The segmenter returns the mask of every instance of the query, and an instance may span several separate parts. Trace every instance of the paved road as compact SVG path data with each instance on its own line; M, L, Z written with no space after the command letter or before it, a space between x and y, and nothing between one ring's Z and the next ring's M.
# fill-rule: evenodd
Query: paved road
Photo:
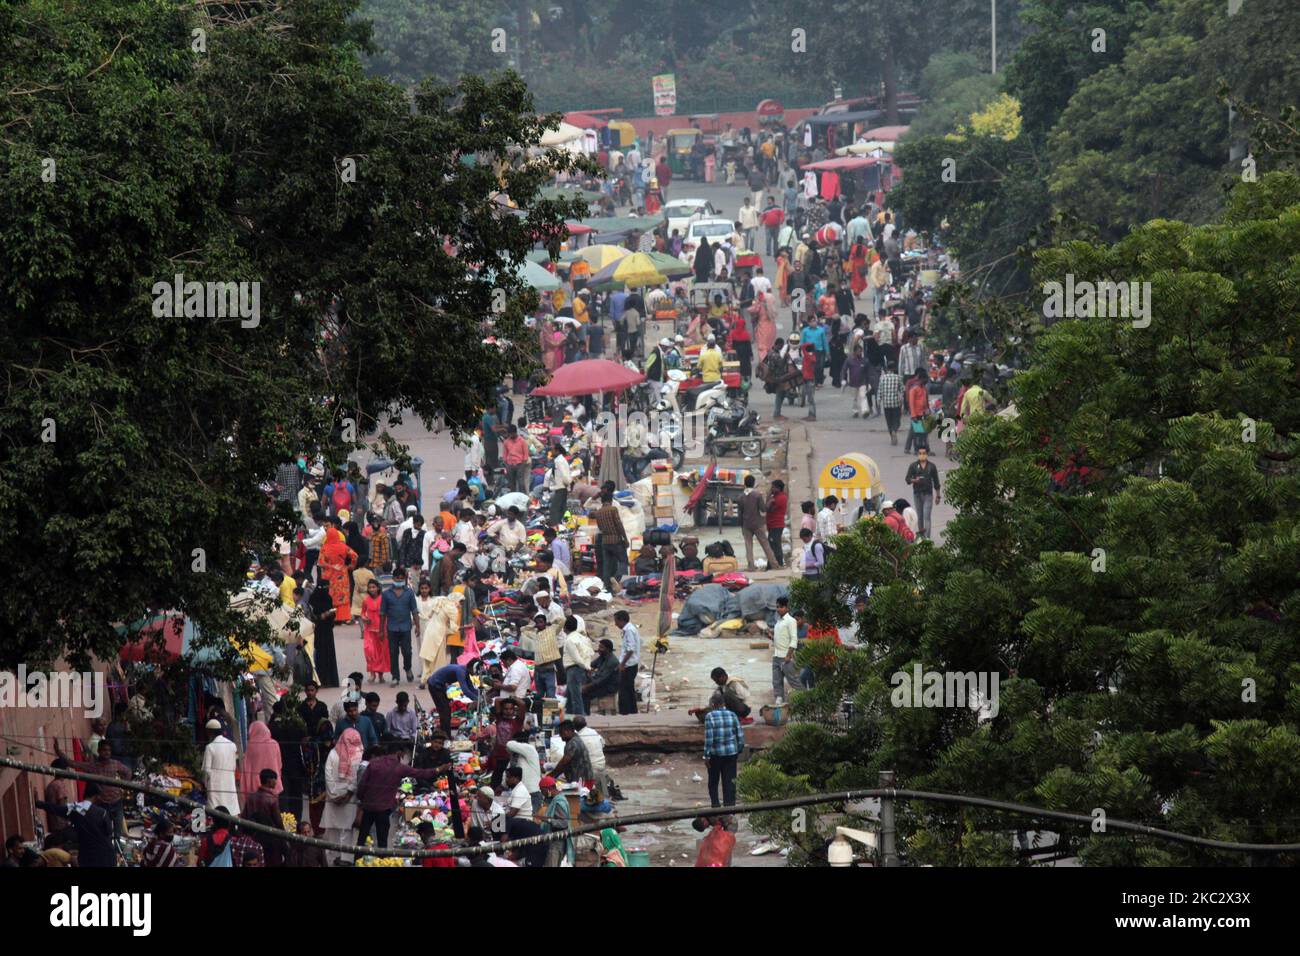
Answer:
M915 456L902 454L904 435L901 431L898 446L891 446L883 418L878 416L865 421L853 418L852 393L847 389L837 391L831 388L828 376L826 385L817 392L818 419L808 424L814 449L814 465L817 471L836 457L847 452L860 452L872 457L882 470L887 495L915 500L904 480L905 471ZM706 184L673 181L668 198L698 198L708 200L734 221L748 189L745 185ZM752 393L755 405L766 422L771 420L775 402L759 388ZM946 499L934 508L933 523L939 536L953 512ZM932 456L941 474L941 480L946 477L949 464L940 448ZM780 333L787 334L792 330L789 309L782 309L778 323ZM769 277L775 277L775 261L763 256L764 270ZM800 422L806 410L798 407L787 413L793 422Z

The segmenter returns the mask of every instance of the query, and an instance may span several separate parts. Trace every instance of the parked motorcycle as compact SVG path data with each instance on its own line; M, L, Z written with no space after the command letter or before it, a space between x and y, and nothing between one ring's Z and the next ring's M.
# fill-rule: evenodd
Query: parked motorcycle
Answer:
M744 437L752 436L751 440L735 443L743 457L750 458L758 457L761 452L759 417L757 412L742 403L726 400L709 410L706 424L705 453L715 457L720 447L715 439L721 438Z

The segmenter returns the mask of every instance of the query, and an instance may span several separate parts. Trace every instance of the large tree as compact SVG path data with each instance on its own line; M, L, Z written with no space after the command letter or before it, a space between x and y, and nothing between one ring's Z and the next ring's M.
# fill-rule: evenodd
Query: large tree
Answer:
M1113 246L1075 240L1038 254L1036 281L1149 281L1150 317L1059 320L1034 341L1028 368L1012 381L1017 417L986 417L958 440L962 464L948 474L945 491L957 508L942 547L905 544L875 520L861 523L840 538L823 582L793 586L818 620L849 622L848 598L871 583L870 602L859 622L866 650L799 651L818 672L817 689L793 697L796 713L827 717L847 694L855 699L857 716L842 735L816 725L801 726L741 778L746 797L873 784L877 770L897 770L900 786L959 792L1129 819L1202 836L1247 842L1294 842L1300 837L1296 769L1300 762L1300 410L1300 176L1272 172L1256 183L1237 185L1221 222L1202 226L1159 220L1139 227ZM1012 862L1009 831L1035 828L1022 818L917 804L903 810L904 853L916 863ZM996 716L983 722L969 709L895 706L894 674L922 671L997 674L1001 683ZM1072 831L1070 845L1089 863L1164 864L1241 859L1153 841ZM806 862L819 852L818 835L787 832Z
M273 511L261 487L303 450L335 462L401 413L459 428L474 424L492 385L532 366L528 350L481 346L481 321L495 310L501 337L524 342L523 314L532 294L511 276L539 232L554 228L571 211L566 203L537 201L537 191L566 160L517 161L516 146L536 141L543 127L518 77L407 91L363 73L366 27L354 18L357 0L274 0L184 7L165 0L27 1L0 6L0 138L4 143L0 196L0 356L6 385L0 405L0 551L15 557L0 608L1 665L114 652L120 640L112 628L154 609L182 609L214 635L254 636L255 629L226 606L250 560L294 528L286 507ZM180 273L185 281L259 283L258 320L168 313L154 286ZM502 189L520 204L519 215L505 213L497 197Z

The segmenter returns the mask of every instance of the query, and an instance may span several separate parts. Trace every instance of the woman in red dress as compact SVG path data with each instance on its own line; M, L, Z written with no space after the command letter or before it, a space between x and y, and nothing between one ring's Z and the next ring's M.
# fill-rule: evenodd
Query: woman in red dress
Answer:
M849 261L850 287L855 298L860 297L867 287L868 261L868 247L860 241L856 241L851 247Z
M368 677L372 682L384 684L384 674L390 671L389 646L380 629L380 619L381 589L378 581L372 580L367 584L367 594L362 603L361 615L363 630L363 645Z

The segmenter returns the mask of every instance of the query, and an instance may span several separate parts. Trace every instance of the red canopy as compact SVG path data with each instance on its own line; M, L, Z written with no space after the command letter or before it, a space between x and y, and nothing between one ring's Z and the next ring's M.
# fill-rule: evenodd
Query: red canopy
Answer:
M565 122L583 129L604 127L608 123L607 119L601 118L579 111L565 113L563 116Z
M554 374L548 384L534 390L535 394L546 396L576 396L607 392L621 392L631 386L645 381L645 375L614 362L603 359L590 359L562 365Z
M869 141L896 141L911 128L906 125L897 125L895 126L886 126L878 127L868 130L863 134L863 138Z

